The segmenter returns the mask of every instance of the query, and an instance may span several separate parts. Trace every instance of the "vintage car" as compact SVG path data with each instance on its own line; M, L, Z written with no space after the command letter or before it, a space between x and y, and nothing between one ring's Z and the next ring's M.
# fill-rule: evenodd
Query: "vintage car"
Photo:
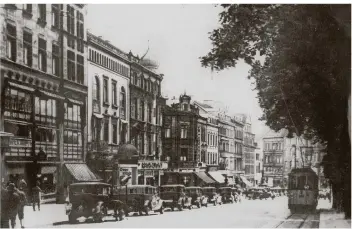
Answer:
M160 195L164 202L164 206L167 207L171 208L172 212L176 208L181 211L183 208L187 208L192 209L192 198L187 196L185 192L185 186L176 184L174 185L164 185L160 187Z
M230 187L221 187L218 189L220 194L222 198L222 202L225 203L234 203L234 197L232 192L232 188Z
M188 197L189 195L192 199L192 205L194 205L198 207L199 208L202 206L208 207L208 197L204 195L203 194L202 188L200 187L192 186L194 187L186 187L185 190Z
M273 198L272 194L271 193L268 189L264 188L261 188L257 190L257 199L261 199L260 200L264 199Z
M120 201L113 198L112 193L112 187L110 184L99 182L84 182L80 183L74 183L69 186L69 194L66 200L66 213L68 216L70 224L76 222L77 218L82 217L82 216L86 218L93 217L95 222L102 222L104 217L108 215L113 215L116 220L122 220L124 215L123 206L124 204Z
M115 198L125 203L126 203L125 208L126 216L131 212L138 212L140 216L144 213L148 216L150 211L158 212L163 215L164 211L163 201L158 194L157 188L152 186L146 185L132 185L128 186L115 186L113 192Z
M204 187L202 188L203 190L203 194L208 197L208 203L212 203L215 207L218 204L222 205L222 199L221 197L217 192L215 187Z

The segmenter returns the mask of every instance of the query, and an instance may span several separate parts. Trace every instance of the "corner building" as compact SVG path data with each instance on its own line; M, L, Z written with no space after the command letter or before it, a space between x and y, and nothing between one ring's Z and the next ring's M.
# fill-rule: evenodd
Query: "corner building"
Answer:
M86 38L84 21L88 11L84 4L2 4L0 9L1 27L3 38L1 45L1 113L0 130L14 134L10 144L11 151L5 154L5 172L1 174L3 182L9 180L15 182L24 177L30 189L39 180L44 192L43 197L58 197L58 201L62 200L65 185L69 182L69 171L64 169L68 163L77 165L81 168L86 168L84 161L85 156L86 130L87 65Z

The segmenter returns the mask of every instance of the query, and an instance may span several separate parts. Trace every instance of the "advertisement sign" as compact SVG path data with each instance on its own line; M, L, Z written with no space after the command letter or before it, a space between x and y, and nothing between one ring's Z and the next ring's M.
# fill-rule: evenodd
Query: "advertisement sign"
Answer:
M152 170L145 170L144 172L144 176L147 177L154 177L154 171Z
M166 162L154 161L139 161L138 164L138 169L141 170L156 170L167 169L167 164Z
M120 175L120 177L123 176L121 177L126 176L132 176L132 168L121 168L119 169Z

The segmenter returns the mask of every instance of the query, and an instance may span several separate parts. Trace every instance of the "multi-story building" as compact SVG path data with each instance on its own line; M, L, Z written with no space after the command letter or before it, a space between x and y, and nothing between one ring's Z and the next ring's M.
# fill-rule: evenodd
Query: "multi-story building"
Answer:
M112 178L112 156L117 154L119 146L129 141L129 113L130 109L129 98L130 90L129 86L130 78L130 62L127 55L109 42L101 38L90 33L87 33L88 43L88 148L89 155L87 162L91 168L101 176L106 181Z
M199 109L191 103L191 97L185 94L180 96L178 103L165 107L163 114L163 149L164 157L169 163L169 167L167 171L165 171L162 180L162 184L182 184L190 186L214 181L206 175L204 166L201 162L201 151L206 149L204 147L206 132L206 127L205 129L207 119L199 115ZM222 183L225 177L222 177Z
M285 142L285 138L288 133L284 130L277 133L270 133L266 135L263 139L263 159L264 177L266 182L270 186L275 186L282 185L283 181L284 174Z
M255 185L255 165L256 167L255 160L255 156L256 158L255 151L256 147L255 140L255 134L252 133L251 122L250 116L246 115L242 115L243 120L245 124L244 127L244 139L243 144L244 164L245 173L244 175L248 181Z
M138 184L160 185L162 170L166 168L165 163L161 162L162 148L162 112L163 108L166 104L166 100L161 96L161 83L163 79L163 74L157 73L158 64L152 60L143 58L141 59L135 56L130 52L128 56L131 63L130 100L130 123L131 121L130 132L131 144L135 145L139 152Z
M2 4L0 10L2 39L1 46L1 94L2 98L0 130L14 134L10 144L11 151L5 155L6 174L2 174L4 180L11 179L15 181L22 176L28 181L29 189L40 179L44 193L56 193L63 194L64 184L78 178L73 172L73 167L79 168L79 171L88 170L87 166L83 164L85 156L86 128L87 67L86 37L84 21L87 11L86 6L81 4Z
M206 118L206 125L202 125L201 136L202 147L201 152L201 157L200 161L205 164L204 165L207 169L207 171L214 171L218 170L219 162L219 150L218 152L219 144L219 138L218 134L219 130L218 125L218 120L217 116L213 115L211 112L212 107L205 103L194 101L194 106L198 108L200 116ZM201 120L203 119L198 119Z
M232 121L235 125L235 138L234 136L235 144L235 173L237 176L241 176L244 175L244 164L243 155L244 127L243 118L238 116L234 116L232 119Z
M255 145L257 148L255 150L255 171L254 173L255 185L260 185L262 182L263 163L263 157L262 155L263 153L261 149L257 147L257 143L255 143Z

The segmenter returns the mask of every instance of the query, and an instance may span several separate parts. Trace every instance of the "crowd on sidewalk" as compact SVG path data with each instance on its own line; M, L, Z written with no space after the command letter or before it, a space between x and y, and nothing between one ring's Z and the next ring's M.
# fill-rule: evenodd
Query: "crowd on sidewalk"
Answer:
M16 221L17 215L20 222L22 228L24 228L24 207L27 205L29 193L27 189L27 185L25 181L21 180L17 186L15 183L9 182L7 184L3 183L1 189L2 187L1 198L1 222L0 228L16 228ZM38 207L39 212L40 210L40 194L42 191L40 187L40 183L38 181L36 185L31 191L30 194L33 207L33 211L36 211L36 204Z

